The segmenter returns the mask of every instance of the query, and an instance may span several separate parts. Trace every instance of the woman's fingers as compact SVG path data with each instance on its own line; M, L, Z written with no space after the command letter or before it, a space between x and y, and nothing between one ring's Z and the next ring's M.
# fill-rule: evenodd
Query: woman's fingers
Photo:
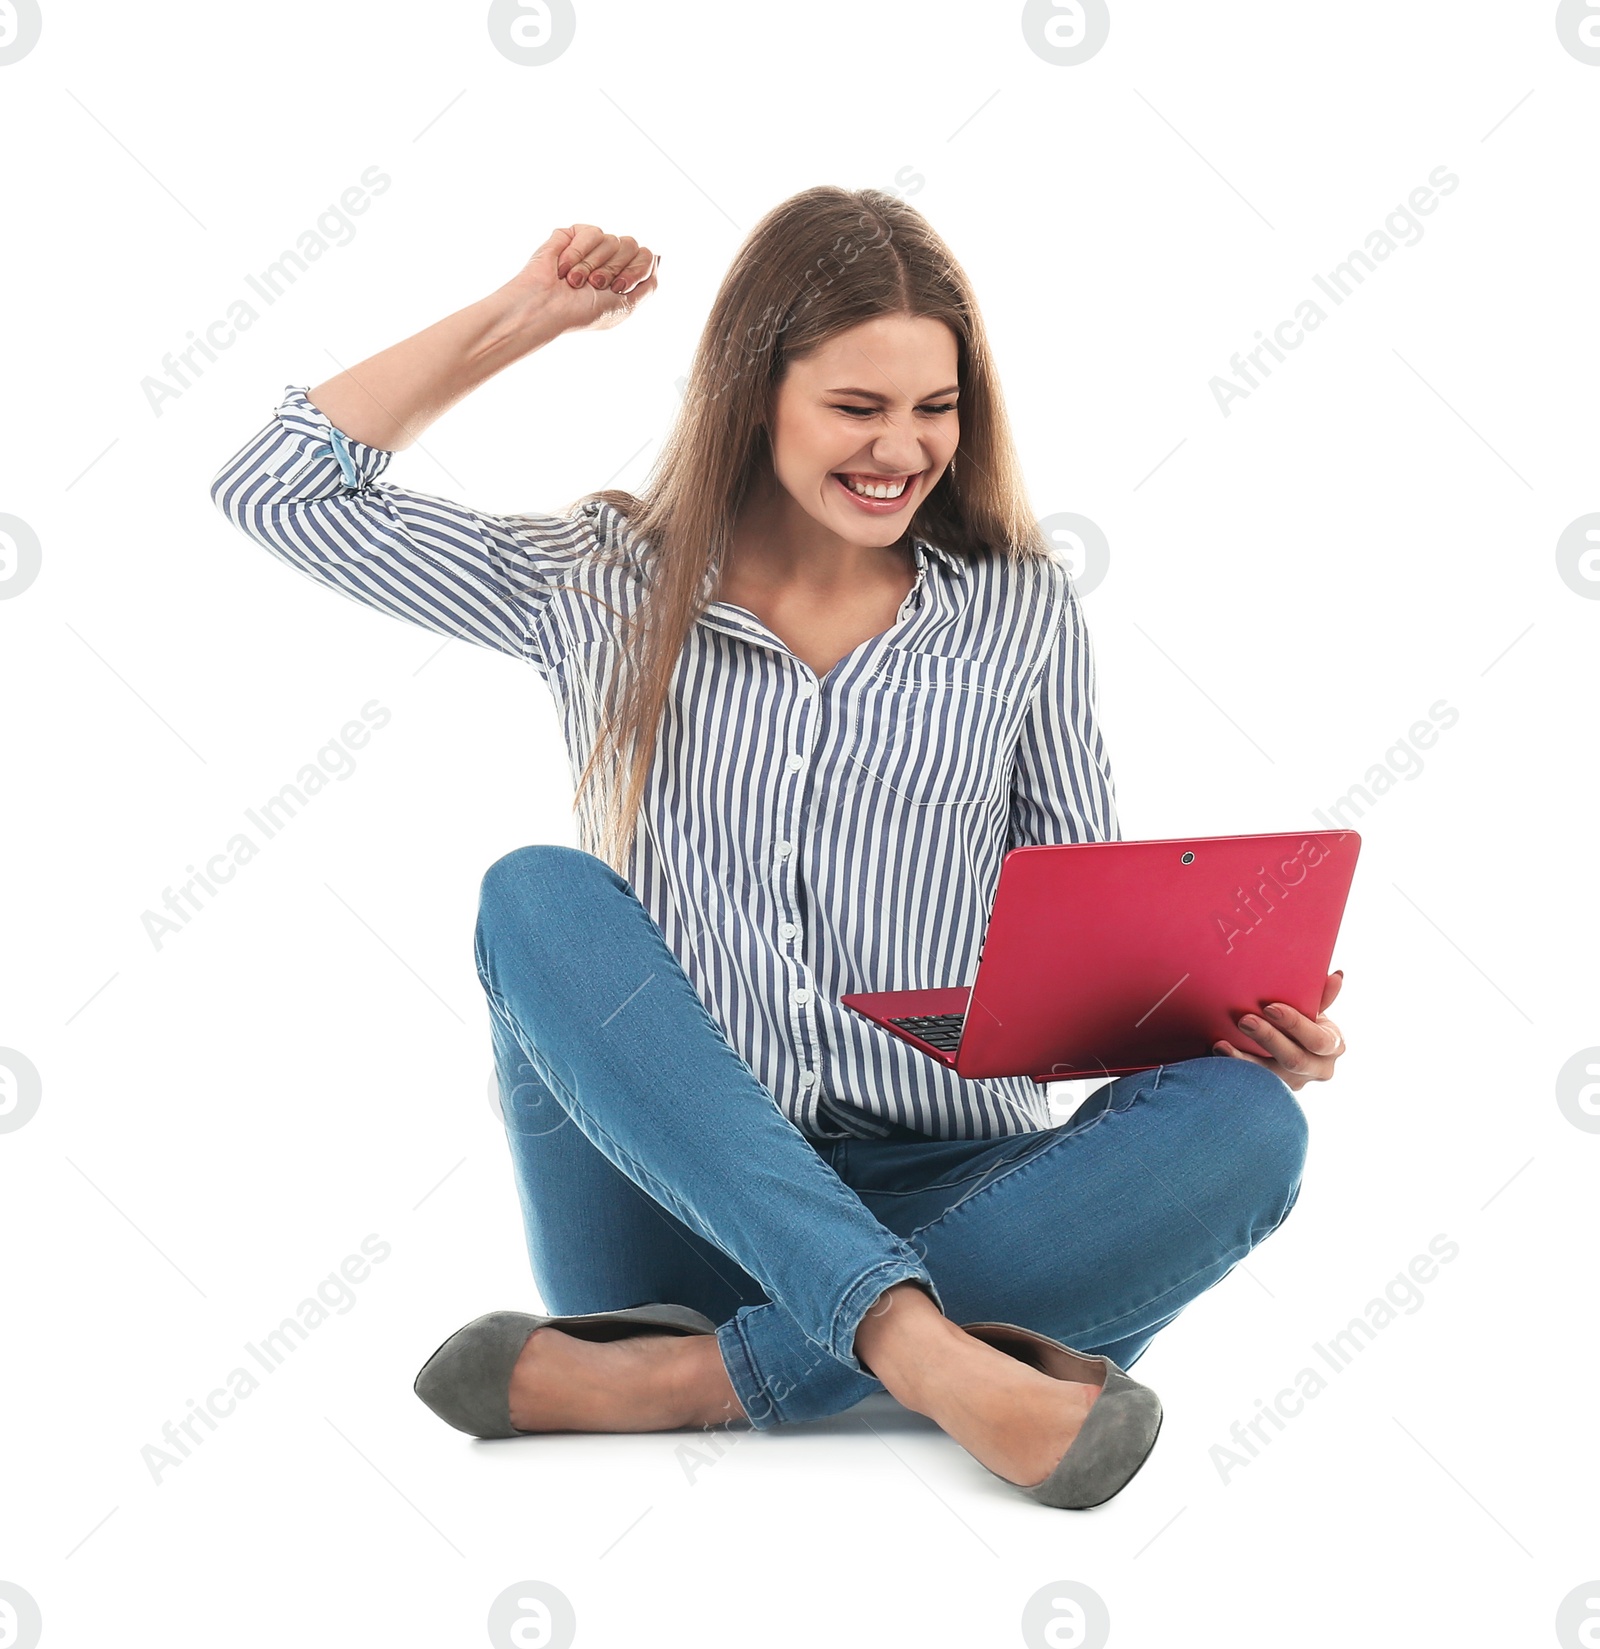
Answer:
M590 249L597 245L603 237L603 233L597 226L579 223L569 226L567 232L567 243L560 251L557 258L557 275L559 279L568 280L575 265L581 260L585 260Z
M1336 1061L1347 1047L1339 1027L1326 1017L1326 1009L1338 995L1342 982L1342 969L1326 978L1319 1013L1314 1020L1285 1003L1269 1003L1260 1015L1244 1015L1237 1021L1242 1032L1266 1051L1265 1056L1221 1040L1214 1045L1214 1051L1249 1060L1273 1071L1292 1089L1297 1091L1309 1081L1329 1080L1335 1073Z
M569 242L557 258L557 277L576 289L588 285L595 290L629 291L653 272L654 254L631 237L606 235L597 226L580 224L572 227Z
M1328 1079L1345 1045L1338 1027L1321 1015L1314 1022L1285 1004L1270 1004L1283 1030L1261 1015L1244 1015L1238 1022L1242 1032L1266 1051L1266 1058L1223 1041L1214 1045L1217 1051L1265 1065L1297 1088L1307 1081Z
M1318 1056L1329 1056L1338 1052L1342 1046L1342 1038L1336 1026L1320 1014L1315 1021L1284 1003L1269 1003L1264 1011L1266 1023L1294 1043Z
M573 238L558 260L558 275L575 287L589 284L593 273L604 266L606 260L614 254L619 244L617 237L607 235L595 226L581 224L574 226Z
M598 249L591 259L592 265L591 284L597 288L614 290L620 275L630 264L638 250L638 243L630 237L613 237L613 250L602 258Z
M1263 1047L1276 1066L1295 1075L1311 1079L1322 1073L1317 1070L1317 1059L1295 1040L1278 1031L1258 1016L1247 1015L1239 1020L1240 1029L1251 1039Z
M659 259L647 248L638 248L610 282L610 290L619 294L630 294L648 278L653 289L655 266Z
M562 330L601 329L620 324L657 285L658 257L632 237L609 235L595 225L581 223L553 229L508 287L520 294L535 296L541 304L553 304L548 313L558 319Z

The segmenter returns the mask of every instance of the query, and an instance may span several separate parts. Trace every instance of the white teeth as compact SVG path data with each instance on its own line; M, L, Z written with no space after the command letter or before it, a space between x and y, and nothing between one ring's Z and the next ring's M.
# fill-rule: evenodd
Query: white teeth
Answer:
M898 497L904 492L908 480L904 479L894 484L869 485L849 476L843 476L846 485L853 491L863 496L881 499L890 499Z

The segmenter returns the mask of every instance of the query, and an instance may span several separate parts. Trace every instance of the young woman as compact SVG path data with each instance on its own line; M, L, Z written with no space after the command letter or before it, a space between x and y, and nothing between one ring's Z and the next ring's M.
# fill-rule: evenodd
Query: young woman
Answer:
M449 1423L474 1435L671 1429L740 1419L760 1429L836 1413L880 1389L931 1418L988 1469L1052 1507L1092 1506L1117 1492L1149 1455L1162 1415L1155 1394L1127 1374L1157 1332L1279 1225L1298 1196L1307 1129L1294 1089L1330 1076L1344 1043L1333 1023L1278 1005L1238 1023L1250 1043L1108 1082L1060 1124L1032 1079L966 1080L838 1005L843 992L938 986L972 976L1001 858L1010 845L1120 837L1088 637L1071 580L1029 510L975 296L951 253L917 211L883 192L812 188L779 205L748 235L718 293L690 371L683 407L643 494L593 493L563 514L491 515L378 480L397 452L479 383L565 332L617 325L656 289L660 260L634 240L584 223L557 229L503 288L311 390L291 385L271 421L221 469L212 496L236 526L292 566L356 601L531 663L554 693L570 750L581 848L526 846L485 873L474 940L534 1277L549 1316L494 1311L453 1334L417 1375L416 1392Z

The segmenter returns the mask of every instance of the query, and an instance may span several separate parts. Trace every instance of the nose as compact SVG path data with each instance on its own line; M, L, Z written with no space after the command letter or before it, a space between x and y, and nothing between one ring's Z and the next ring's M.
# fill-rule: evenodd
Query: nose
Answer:
M869 447L870 467L880 473L899 475L917 472L927 466L928 459L919 437L909 427L891 429L878 436Z

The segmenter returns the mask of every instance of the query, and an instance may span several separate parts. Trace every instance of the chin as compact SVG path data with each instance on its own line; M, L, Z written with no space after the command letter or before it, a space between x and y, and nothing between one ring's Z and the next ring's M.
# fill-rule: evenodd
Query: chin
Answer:
M830 518L826 524L841 538L862 548L882 548L893 544L906 535L910 525L911 516L892 517L866 521L851 519L839 521Z

